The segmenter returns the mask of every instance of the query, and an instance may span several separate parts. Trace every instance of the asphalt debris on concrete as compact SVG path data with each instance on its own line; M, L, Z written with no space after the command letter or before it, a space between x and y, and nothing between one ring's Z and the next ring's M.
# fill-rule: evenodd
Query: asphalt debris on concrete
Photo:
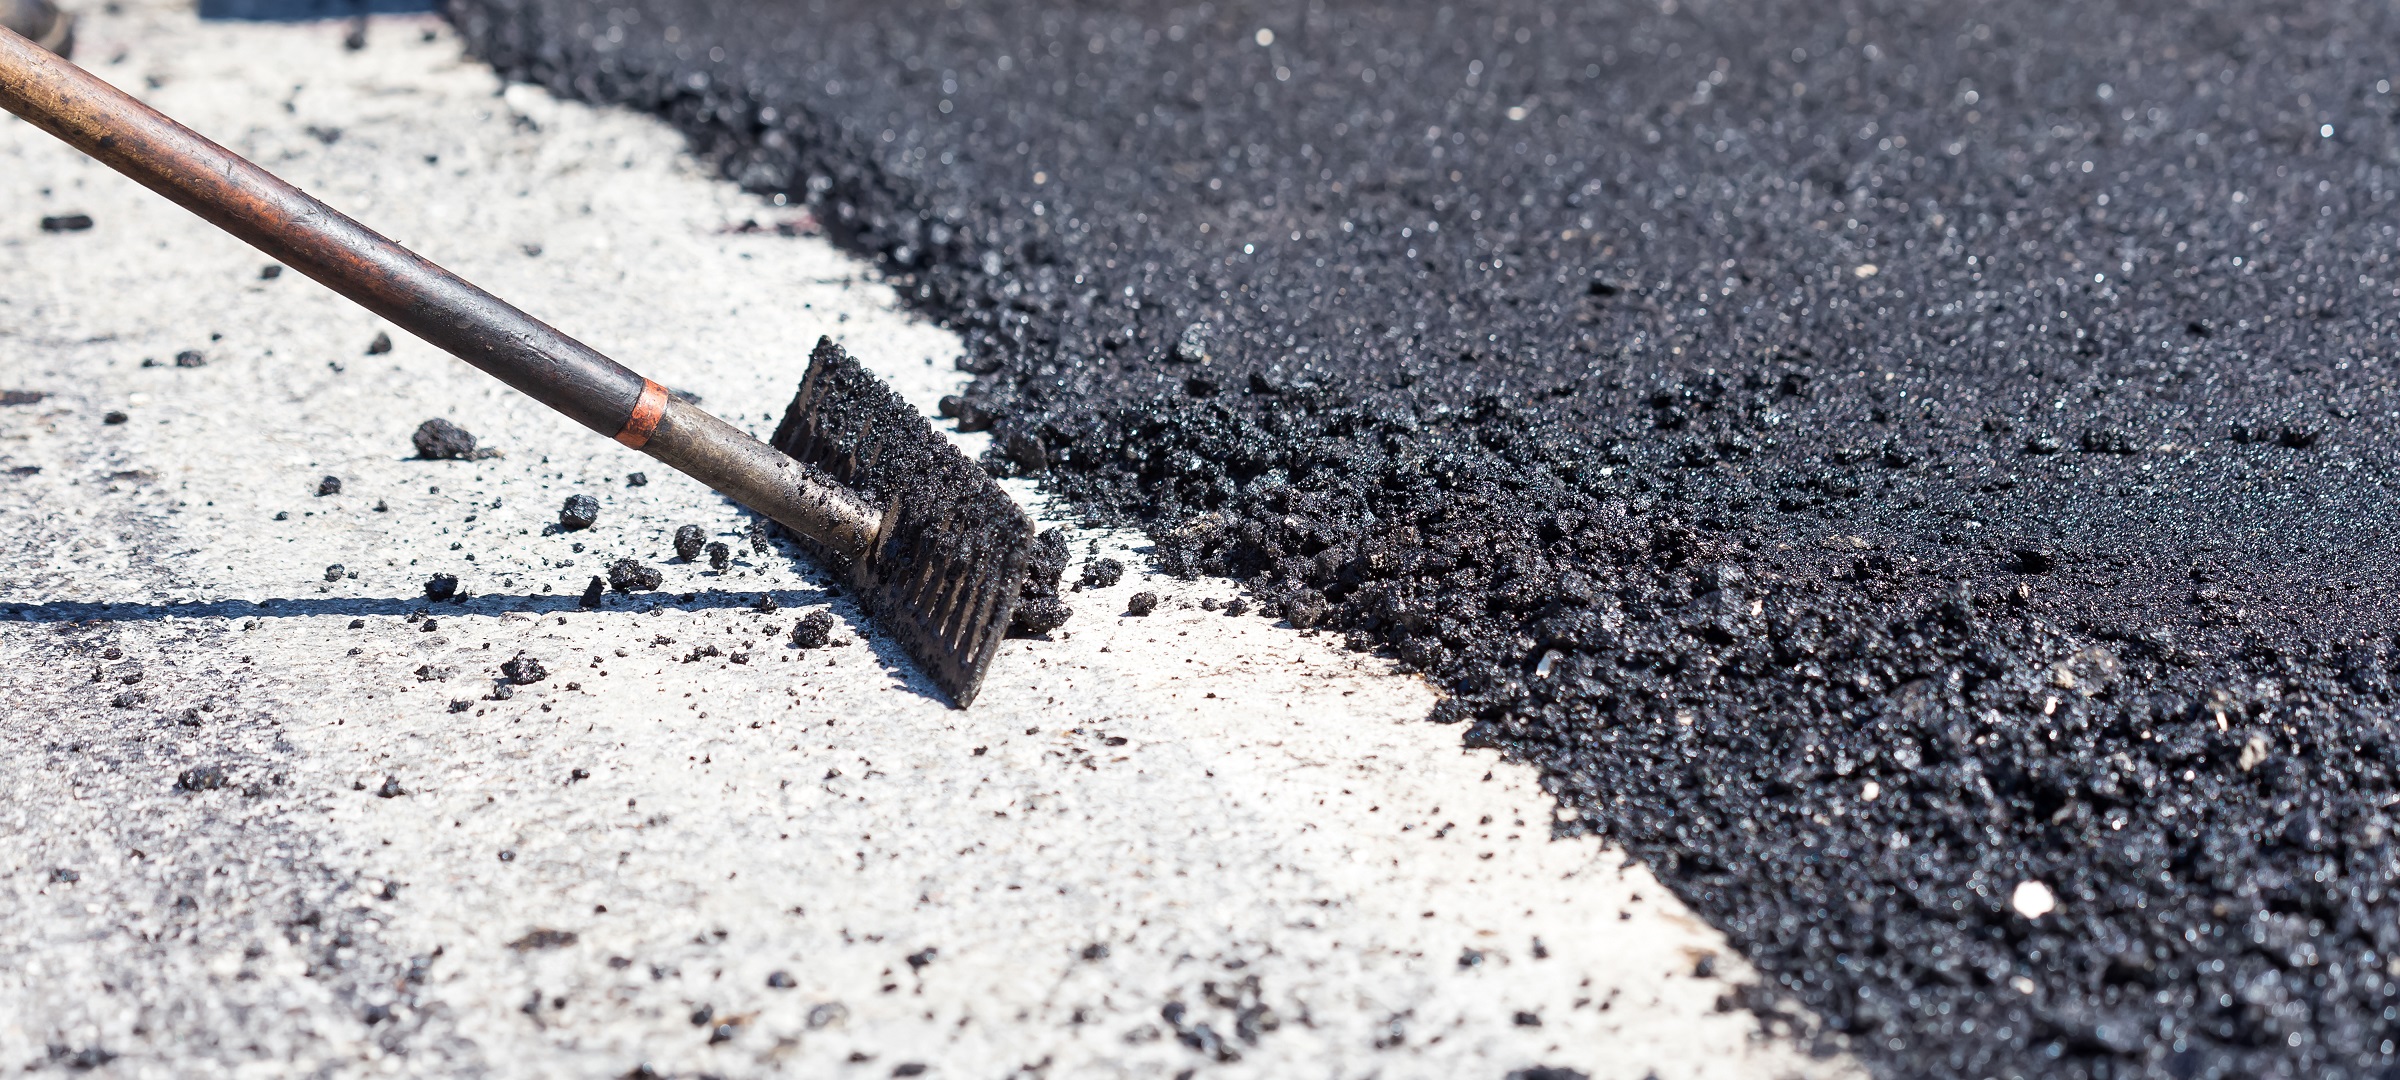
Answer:
M557 524L562 531L579 531L591 528L598 520L600 509L597 499L587 494L575 494L565 499L559 512Z
M831 613L824 610L817 610L805 615L795 624L790 636L793 644L803 650L822 648L829 643L835 620Z
M520 685L528 685L542 681L549 676L549 671L541 661L533 657L520 653L501 665L501 674L511 682Z
M1042 636L1061 626L1070 618L1072 611L1060 595L1059 584L1071 557L1064 527L1054 527L1037 534L1030 553L1030 563L1019 601L1011 618L1010 633L1020 636Z
M619 559L610 564L607 573L609 587L620 593L658 589L663 583L664 577L661 571L636 559L628 557Z
M1114 588L1123 576L1126 567L1120 560L1102 557L1093 559L1085 564L1075 588L1079 591L1087 588L1100 589Z
M451 11L478 56L561 95L656 110L744 186L802 200L836 241L878 260L907 299L966 335L976 385L940 410L993 432L992 469L1040 478L1094 520L1138 524L1178 572L1240 579L1263 616L1304 621L1400 658L1450 690L1434 717L1543 766L1568 822L1631 848L1771 976L1742 1002L1772 1027L1796 1001L1888 1075L2382 1075L2400 1038L2400 873L2393 703L2393 339L2392 73L2375 46L2400 29L2384 9L1995 2L1931 9L1750 2L1564 10L1528 3L1305 10L1249 3L1086 10L464 0Z
M436 418L425 420L411 436L418 457L427 460L475 460L482 457L496 456L497 451L490 448L479 448L474 435L446 418Z

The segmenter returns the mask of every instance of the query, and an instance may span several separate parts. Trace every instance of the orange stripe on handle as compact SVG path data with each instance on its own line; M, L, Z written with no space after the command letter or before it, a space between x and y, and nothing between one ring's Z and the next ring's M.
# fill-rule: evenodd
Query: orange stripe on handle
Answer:
M642 449L655 432L663 416L668 399L668 392L661 384L645 378L643 389L622 430L615 435L615 440L630 448Z

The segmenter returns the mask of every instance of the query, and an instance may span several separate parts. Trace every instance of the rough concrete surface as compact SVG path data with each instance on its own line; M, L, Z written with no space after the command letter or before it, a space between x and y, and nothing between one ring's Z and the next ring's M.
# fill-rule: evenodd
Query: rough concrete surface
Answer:
M0 688L0 1067L141 1076L329 1074L1035 1076L1496 1076L1544 1065L1624 1078L1845 1072L1723 1003L1751 973L1645 873L1594 839L1550 840L1552 804L1529 774L1419 721L1434 702L1424 684L1314 637L1206 610L1232 586L1155 576L1131 536L1078 534L1068 580L1096 553L1133 567L1117 585L1069 595L1076 616L1050 640L1008 642L975 710L946 710L840 597L787 551L750 548L741 512L684 478L578 429L374 319L13 119L0 137L0 386L48 395L0 410ZM80 55L97 72L501 295L762 433L787 398L809 341L830 332L925 406L956 387L957 341L900 313L889 291L813 235L807 215L740 194L687 162L664 126L498 87L435 21L380 19L353 53L340 26L202 25L172 4L88 13ZM578 605L588 580L626 556L663 571L663 588ZM499 457L416 460L410 433L441 416ZM727 570L673 560L671 535L691 523L735 549ZM842 619L824 648L790 645L794 623L828 607ZM591 528L553 528L570 494L598 501ZM523 654L548 669L539 682L504 684L500 665ZM43 232L41 217L88 213L90 229ZM459 599L427 600L434 575L455 575ZM1119 615L1143 591L1165 598L1148 617Z

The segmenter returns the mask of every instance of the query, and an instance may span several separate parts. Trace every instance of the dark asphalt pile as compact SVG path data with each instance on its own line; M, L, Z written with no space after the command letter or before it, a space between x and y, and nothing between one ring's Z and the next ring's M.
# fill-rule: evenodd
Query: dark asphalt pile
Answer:
M1769 973L1743 1001L1778 1026L1796 1001L1887 1076L2385 1075L2400 1031L2400 778L2392 710L2396 284L2394 13L2376 4L1743 4L1306 8L1275 4L1142 5L456 0L452 13L482 57L563 94L660 112L741 183L804 203L839 241L881 260L920 309L965 333L979 382L950 412L998 434L997 468L1038 473L1092 517L1141 522L1177 569L1244 578L1264 613L1391 650L1452 690L1437 717L1542 765L1573 822L1629 845ZM2058 898L2039 920L2010 907L2029 880Z

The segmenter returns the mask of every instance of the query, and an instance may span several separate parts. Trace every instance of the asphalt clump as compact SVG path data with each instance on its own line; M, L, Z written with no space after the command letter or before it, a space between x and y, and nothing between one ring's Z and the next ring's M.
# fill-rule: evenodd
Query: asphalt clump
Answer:
M587 0L464 0L451 10L479 56L564 94L655 109L742 184L807 199L834 239L881 262L914 305L965 334L975 386L941 411L994 432L993 471L1039 476L1091 517L1144 527L1172 572L1236 578L1261 613L1389 652L1448 688L1435 718L1544 767L1567 824L1626 844L1763 969L1735 1003L1788 1032L1804 1010L1889 1076L2382 1075L2399 1034L2400 856L2391 566L2397 520L2389 247L2400 204L2373 165L2395 150L2388 72L2369 59L2398 28L2381 8L2328 7L2297 23L2271 8L1977 3L1932 17L1912 9L1760 3L1555 9L1520 1L1294 12L1265 4L940 15L847 1L807 11L649 1L637 23ZM2011 902L2027 881L2056 897L2038 917Z
M1059 594L1059 585L1071 557L1068 547L1066 529L1054 527L1036 535L1030 553L1029 567L1008 631L1016 636L1041 636L1064 624L1072 613Z
M501 672L509 682L519 685L528 685L542 681L548 677L549 670L536 658L520 653L501 664Z
M658 589L663 582L663 574L657 569L632 558L620 558L610 565L607 574L609 586L618 592L646 591Z
M817 610L802 617L795 625L791 634L792 643L800 649L807 650L824 647L829 641L835 620L829 611Z
M1085 589L1113 588L1122 578L1125 568L1121 561L1111 558L1100 558L1086 562L1075 587L1079 591Z

